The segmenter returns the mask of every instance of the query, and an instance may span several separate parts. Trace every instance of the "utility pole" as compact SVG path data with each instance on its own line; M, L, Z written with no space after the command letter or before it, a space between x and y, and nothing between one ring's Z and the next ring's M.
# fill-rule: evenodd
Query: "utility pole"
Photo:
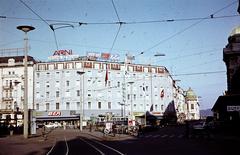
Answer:
M79 119L80 123L80 131L82 131L83 123L83 108L84 106L83 101L84 103L83 98L83 90L84 92L83 88L84 89L82 80L83 74L86 72L81 71L77 71L77 74L81 75L80 76L80 121Z
M35 28L31 26L27 26L26 25L22 26L18 26L17 29L23 31L25 34L25 39L24 37L25 42L25 46L24 59L24 131L23 135L24 133L24 138L28 138L28 133L29 135L28 130L29 126L28 122L29 124L28 111L28 72L27 67L28 59L27 61L28 47L28 41L27 32L28 32L35 29Z

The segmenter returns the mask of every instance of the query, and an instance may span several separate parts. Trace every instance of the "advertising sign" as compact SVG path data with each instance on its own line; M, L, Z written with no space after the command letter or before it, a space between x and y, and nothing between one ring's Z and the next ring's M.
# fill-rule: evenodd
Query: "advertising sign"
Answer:
M120 56L118 54L114 54L105 52L101 53L95 52L87 52L87 57L89 60L93 60L106 61L119 61L120 57L119 59Z
M53 112L48 112L48 116L61 116L61 112L59 111L51 111Z
M228 112L235 111L240 111L240 106L227 106L227 110Z
M56 50L58 51L54 51L53 55L49 57L48 58L49 61L60 61L73 60L80 57L78 56L80 55L73 55L73 54L72 50Z

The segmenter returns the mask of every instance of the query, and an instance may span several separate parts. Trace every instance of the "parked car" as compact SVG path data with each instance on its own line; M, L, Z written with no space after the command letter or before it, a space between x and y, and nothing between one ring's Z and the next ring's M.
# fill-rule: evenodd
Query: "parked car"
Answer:
M53 123L50 123L45 125L46 128L56 128L61 127L61 124L57 122Z

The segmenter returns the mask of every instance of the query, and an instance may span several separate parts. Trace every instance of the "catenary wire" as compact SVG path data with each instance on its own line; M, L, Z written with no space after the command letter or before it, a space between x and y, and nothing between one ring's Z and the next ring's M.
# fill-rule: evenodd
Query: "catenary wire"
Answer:
M192 24L181 30L177 32L172 35L171 35L165 39L164 39L152 46L144 50L137 55L134 57L136 57L145 53L148 52L154 48L167 41L179 35L193 27L201 23L202 22L208 17L209 17L209 16L207 16ZM236 1L235 1L231 3L220 9L219 9L212 14L210 14L210 19L211 18L213 18L215 14L216 14L227 8L236 3L238 2Z

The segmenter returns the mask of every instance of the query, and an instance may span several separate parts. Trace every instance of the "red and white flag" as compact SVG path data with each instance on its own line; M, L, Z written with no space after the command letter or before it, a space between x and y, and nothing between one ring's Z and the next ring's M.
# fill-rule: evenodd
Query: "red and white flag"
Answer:
M163 88L160 94L160 97L163 98L164 96L164 90Z

